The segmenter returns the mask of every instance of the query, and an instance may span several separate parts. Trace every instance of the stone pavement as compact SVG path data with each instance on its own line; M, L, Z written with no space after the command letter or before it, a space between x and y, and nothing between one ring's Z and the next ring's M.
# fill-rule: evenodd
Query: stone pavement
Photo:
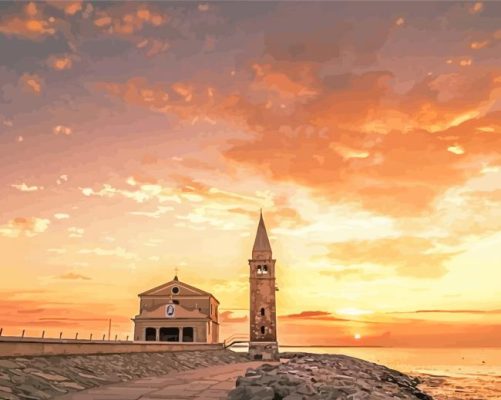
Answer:
M167 374L162 376L143 378L122 383L103 386L94 388L57 397L54 399L61 400L159 400L165 399L172 400L204 400L227 399L227 394L234 388L237 377L244 375L248 368L256 368L263 364L263 361L257 361L214 366L205 368ZM267 362L271 364L279 364L276 362Z

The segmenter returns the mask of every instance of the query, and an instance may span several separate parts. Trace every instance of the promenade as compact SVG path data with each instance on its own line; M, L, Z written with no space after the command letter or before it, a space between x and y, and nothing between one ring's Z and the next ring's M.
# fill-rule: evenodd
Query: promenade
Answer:
M248 362L220 365L166 374L162 376L143 378L117 384L107 385L61 396L54 398L58 400L157 400L166 399L173 400L177 399L204 400L226 399L228 394L235 386L235 382L238 376L245 375L247 368L256 368L264 363L260 362Z

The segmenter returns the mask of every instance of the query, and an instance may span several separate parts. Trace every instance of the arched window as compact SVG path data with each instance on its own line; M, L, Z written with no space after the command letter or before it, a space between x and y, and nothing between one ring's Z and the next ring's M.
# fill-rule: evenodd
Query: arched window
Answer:
M262 272L263 274L267 274L268 273L268 269L267 265L265 265L261 268L263 268Z
M265 334L265 326L261 326L261 334Z
M261 264L260 266L259 264L257 267L257 274L261 274L263 273L262 268Z
M265 309L263 308L261 308L260 311L261 316L265 316Z

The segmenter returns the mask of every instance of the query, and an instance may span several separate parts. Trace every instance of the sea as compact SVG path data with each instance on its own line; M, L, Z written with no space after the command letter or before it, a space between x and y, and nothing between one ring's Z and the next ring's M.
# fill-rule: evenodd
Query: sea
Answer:
M501 347L493 348L405 348L383 347L281 347L280 352L301 352L331 354L342 354L377 363L410 375L419 377L422 382L419 388L437 400L501 400ZM242 351L246 348L239 348L238 350Z

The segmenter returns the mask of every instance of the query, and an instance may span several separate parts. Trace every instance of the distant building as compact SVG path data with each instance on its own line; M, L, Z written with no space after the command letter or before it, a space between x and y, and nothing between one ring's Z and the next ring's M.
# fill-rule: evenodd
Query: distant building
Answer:
M211 294L180 281L176 275L173 280L162 285L149 290L138 295L140 299L140 310L133 320L135 325L134 330L134 341L141 341L218 343L219 338L218 308L220 302Z
M252 359L275 360L279 359L277 336L276 311L276 307L275 292L277 291L275 279L275 264L276 260L272 258L272 251L266 230L263 218L261 213L252 253L252 259L249 260L250 272L250 334L249 353Z

